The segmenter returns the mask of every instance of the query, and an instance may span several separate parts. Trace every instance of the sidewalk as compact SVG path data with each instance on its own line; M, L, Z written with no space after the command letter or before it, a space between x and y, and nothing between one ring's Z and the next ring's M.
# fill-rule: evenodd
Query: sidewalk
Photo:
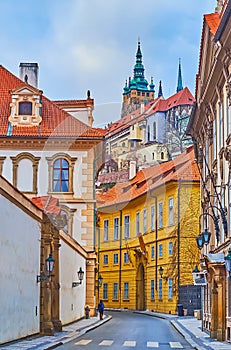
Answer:
M101 322L98 317L92 317L89 319L82 319L72 324L63 327L63 331L55 334L54 336L36 336L17 341L4 345L0 345L0 350L22 350L20 349L29 350L43 350L54 349L61 345L81 336L91 330L103 324L111 319L110 310L105 310L108 314L104 315L104 318ZM201 350L231 350L231 343L225 342L219 342L210 338L208 333L201 330L201 320L197 320L197 318L190 316L184 316L180 317L176 315L163 314L154 312L125 310L137 313L141 313L153 317L157 317L170 320L169 321L194 349ZM115 311L124 311L122 310L112 310Z
M103 324L111 319L111 316L107 315L104 315L104 319L100 321L98 317L92 317L88 319L82 319L69 325L63 327L62 332L58 332L53 336L32 336L28 338L3 345L0 345L0 350L27 350L31 349L36 350L43 350L54 349L61 345L81 336L91 330Z

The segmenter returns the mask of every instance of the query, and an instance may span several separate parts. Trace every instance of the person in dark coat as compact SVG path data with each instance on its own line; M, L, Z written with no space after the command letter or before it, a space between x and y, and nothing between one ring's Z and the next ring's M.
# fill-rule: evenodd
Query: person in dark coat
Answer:
M104 304L102 300L100 300L100 303L98 305L98 311L100 315L100 320L104 319L103 318L104 308Z

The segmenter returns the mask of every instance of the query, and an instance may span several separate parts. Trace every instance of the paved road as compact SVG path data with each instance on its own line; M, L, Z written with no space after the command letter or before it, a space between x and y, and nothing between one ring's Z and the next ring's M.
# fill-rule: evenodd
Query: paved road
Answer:
M77 350L81 349L92 350L102 349L119 350L134 349L138 350L151 349L156 349L158 348L162 350L177 349L193 349L178 332L171 326L167 320L147 316L130 312L111 312L107 312L112 315L112 320L104 325L91 331L83 336L57 348L60 350Z

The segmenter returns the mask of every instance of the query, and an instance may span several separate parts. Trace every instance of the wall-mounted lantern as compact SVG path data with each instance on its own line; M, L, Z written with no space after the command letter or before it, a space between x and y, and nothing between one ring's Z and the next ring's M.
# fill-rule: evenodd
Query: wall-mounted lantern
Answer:
M84 272L80 266L78 273L76 274L78 274L79 282L72 282L72 288L76 287L82 284L83 279L84 275Z
M161 278L162 278L167 281L168 279L168 277L164 276L163 275L164 270L162 266L160 266L159 271L158 269Z
M52 253L50 253L48 258L47 258L45 262L46 266L46 270L47 274L44 273L40 275L37 275L37 283L39 283L39 282L48 280L51 276L51 272L53 271L55 260L52 255Z
M229 248L227 256L224 257L225 261L225 265L226 269L229 273L229 279L231 279L231 248Z

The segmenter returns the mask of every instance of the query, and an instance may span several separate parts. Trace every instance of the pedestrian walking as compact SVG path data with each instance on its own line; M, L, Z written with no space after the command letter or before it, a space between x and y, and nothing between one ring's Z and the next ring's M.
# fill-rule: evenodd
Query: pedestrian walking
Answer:
M100 300L100 303L98 305L98 311L100 315L100 320L104 319L103 318L104 308L104 304L102 300Z

